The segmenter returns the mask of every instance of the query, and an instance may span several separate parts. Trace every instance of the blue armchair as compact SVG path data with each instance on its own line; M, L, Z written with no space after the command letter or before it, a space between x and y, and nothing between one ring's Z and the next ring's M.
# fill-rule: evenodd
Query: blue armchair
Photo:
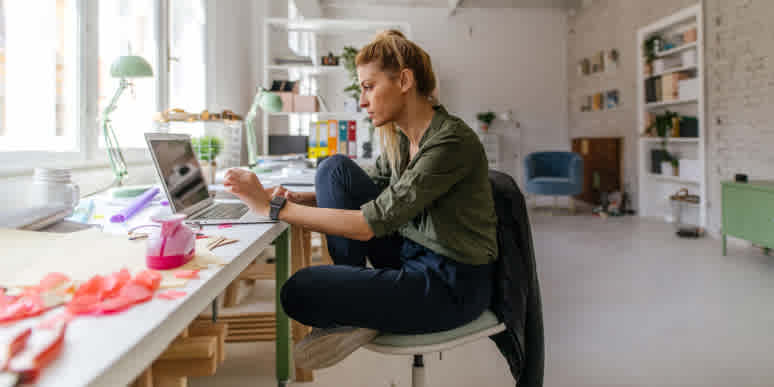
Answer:
M572 196L580 194L583 189L583 160L579 154L572 152L551 151L553 152L537 152L529 154L524 161L526 184L526 191L530 194L555 196L555 201L557 196L569 196L570 209L574 212L574 203Z

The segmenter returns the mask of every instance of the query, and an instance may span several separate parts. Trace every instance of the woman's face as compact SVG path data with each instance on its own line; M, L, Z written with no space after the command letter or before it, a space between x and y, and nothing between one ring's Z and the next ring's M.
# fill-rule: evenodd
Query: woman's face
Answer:
M391 78L388 73L381 70L379 64L373 62L358 66L357 70L362 92L359 103L362 108L366 109L373 125L378 127L395 120L404 107L406 94L401 86L401 80L399 76Z

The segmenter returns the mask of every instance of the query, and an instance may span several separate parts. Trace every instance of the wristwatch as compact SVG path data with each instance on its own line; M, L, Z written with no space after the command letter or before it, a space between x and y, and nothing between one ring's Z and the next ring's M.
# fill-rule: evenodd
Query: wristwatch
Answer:
M283 196L273 196L270 202L270 211L269 215L272 220L279 220L279 213L281 209L285 206L287 198Z

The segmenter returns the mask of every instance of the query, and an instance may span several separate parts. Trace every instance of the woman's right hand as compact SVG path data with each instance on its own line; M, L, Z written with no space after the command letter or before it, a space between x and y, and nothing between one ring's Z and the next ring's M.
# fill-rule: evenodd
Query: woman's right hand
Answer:
M313 192L294 192L289 190L282 186L278 186L264 189L269 196L282 196L286 197L290 201L299 204L310 206L316 206L316 194Z

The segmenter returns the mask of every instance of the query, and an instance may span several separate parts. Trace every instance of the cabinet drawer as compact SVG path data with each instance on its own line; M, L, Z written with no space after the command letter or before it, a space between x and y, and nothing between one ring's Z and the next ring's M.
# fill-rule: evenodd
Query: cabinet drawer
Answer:
M774 246L774 193L751 189L745 189L734 187L724 186L722 191L723 213L723 232L727 234L770 246Z

